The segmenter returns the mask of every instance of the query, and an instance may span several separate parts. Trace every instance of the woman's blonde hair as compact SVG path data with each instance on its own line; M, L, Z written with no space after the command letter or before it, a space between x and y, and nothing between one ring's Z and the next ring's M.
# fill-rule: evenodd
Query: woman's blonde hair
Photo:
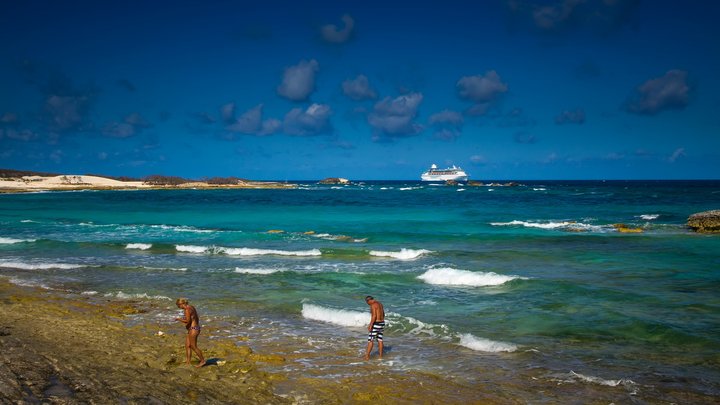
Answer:
M176 301L176 305L185 305L189 303L188 299L186 298L178 298Z

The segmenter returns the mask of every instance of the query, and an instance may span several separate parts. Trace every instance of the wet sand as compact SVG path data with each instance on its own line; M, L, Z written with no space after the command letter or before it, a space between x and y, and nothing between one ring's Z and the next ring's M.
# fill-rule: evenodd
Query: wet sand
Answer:
M263 369L294 360L275 353L257 353L252 350L252 342L214 339L212 328L205 328L198 343L208 360L208 365L202 368L184 366L184 335L182 326L159 337L157 325L147 324L128 326L126 320L128 315L143 311L142 302L94 299L36 288L13 285L0 277L0 299L3 315L0 319L0 402L11 403L270 403L467 403L469 398L486 403L511 403L516 401L509 398L454 384L431 375L378 372L372 361L358 366L367 370L366 377L337 379L328 376L269 373Z

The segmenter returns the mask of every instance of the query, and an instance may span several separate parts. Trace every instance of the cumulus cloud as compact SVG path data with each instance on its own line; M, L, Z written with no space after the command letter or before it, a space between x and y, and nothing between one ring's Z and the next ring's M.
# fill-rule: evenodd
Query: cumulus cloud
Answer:
M277 89L277 93L281 96L293 101L306 101L310 95L314 91L315 83L315 75L319 69L319 65L317 61L313 59L309 61L302 60L296 65L290 66L285 69L282 82Z
M585 113L583 109L578 109L573 111L567 110L562 111L559 115L555 117L555 122L557 125L570 124L583 124L585 121Z
M85 119L89 111L91 103L91 98L83 95L77 96L65 96L51 95L46 98L45 105L45 109L49 122L50 129L54 131L68 131L82 129L86 124Z
M341 29L333 24L324 25L321 29L321 34L323 39L328 42L338 44L348 41L352 35L354 27L354 19L348 14L344 14L341 19L344 24L344 28Z
M601 34L609 32L625 25L633 20L640 2L639 0L564 0L552 2L544 1L534 1L508 0L507 4L510 12L516 17L527 18L532 26L540 31L556 33L580 29L589 29Z
M370 85L367 77L363 75L360 75L356 77L358 78L345 80L342 84L343 94L352 99L357 101L377 98L377 93Z
M690 87L687 81L688 72L681 70L671 70L661 77L648 80L636 89L636 93L631 99L626 108L628 112L647 115L653 115L661 111L671 109L682 109L689 104Z
M673 163L680 158L686 156L685 149L683 148L677 148L671 155L668 159L669 161Z
M431 115L428 121L435 131L433 135L436 139L447 141L453 141L459 137L463 126L464 120L462 114L458 112L445 109L445 110Z
M331 108L327 105L319 104L312 104L307 109L295 108L291 110L285 115L283 123L283 131L287 134L301 136L310 136L324 134L331 132L332 128L329 119L332 112Z
M271 119L263 120L263 104L260 104L244 113L225 128L229 131L245 134L262 136L269 135L278 132L282 125L280 121L276 119ZM232 103L234 108L234 103Z
M410 93L392 99L388 97L376 103L372 111L368 116L368 122L375 131L374 140L377 141L383 140L383 136L389 138L409 136L415 135L422 131L422 126L414 122L415 117L417 116L418 108L423 99L422 93Z
M456 85L458 96L462 99L476 103L465 111L466 115L475 116L485 115L489 109L502 95L508 91L507 83L503 83L500 77L495 70L490 70L484 75L466 76L459 79Z

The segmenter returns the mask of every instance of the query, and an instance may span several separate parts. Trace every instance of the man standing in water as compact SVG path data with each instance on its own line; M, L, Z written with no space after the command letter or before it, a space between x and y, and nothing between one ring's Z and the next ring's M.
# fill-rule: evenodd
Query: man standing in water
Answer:
M178 298L176 302L177 307L184 310L184 318L176 318L177 321L184 323L187 330L186 343L186 364L191 365L191 361L192 351L194 351L199 358L200 361L196 367L201 367L205 365L205 360L202 351L197 346L197 339L201 329L199 318L196 310L193 306L189 305L189 301L185 298Z
M384 317L385 317L384 308L382 304L371 296L366 296L365 301L370 307L371 320L368 329L369 334L366 352L364 359L368 361L373 347L373 339L378 340L378 346L379 358L382 359L383 353L383 331L385 326Z

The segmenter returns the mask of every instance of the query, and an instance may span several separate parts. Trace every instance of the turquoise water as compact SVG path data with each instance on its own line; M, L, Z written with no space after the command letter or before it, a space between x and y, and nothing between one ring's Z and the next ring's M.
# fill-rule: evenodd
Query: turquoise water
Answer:
M198 306L216 337L249 337L255 346L302 355L301 360L282 366L329 376L352 374L347 357L362 354L368 309L362 298L370 293L384 303L388 316L386 368L433 373L470 384L528 379L600 390L618 390L637 398L663 399L669 390L720 396L720 235L696 235L684 227L691 213L720 208L720 182L531 182L519 187L450 187L411 182L370 182L338 187L302 183L294 190L208 190L65 192L0 195L0 275L19 285L30 285L89 297L142 300L152 309L142 319L156 321L159 328L172 328L173 298L186 295ZM613 223L644 230L640 233L619 233ZM535 398L516 387L518 397Z

